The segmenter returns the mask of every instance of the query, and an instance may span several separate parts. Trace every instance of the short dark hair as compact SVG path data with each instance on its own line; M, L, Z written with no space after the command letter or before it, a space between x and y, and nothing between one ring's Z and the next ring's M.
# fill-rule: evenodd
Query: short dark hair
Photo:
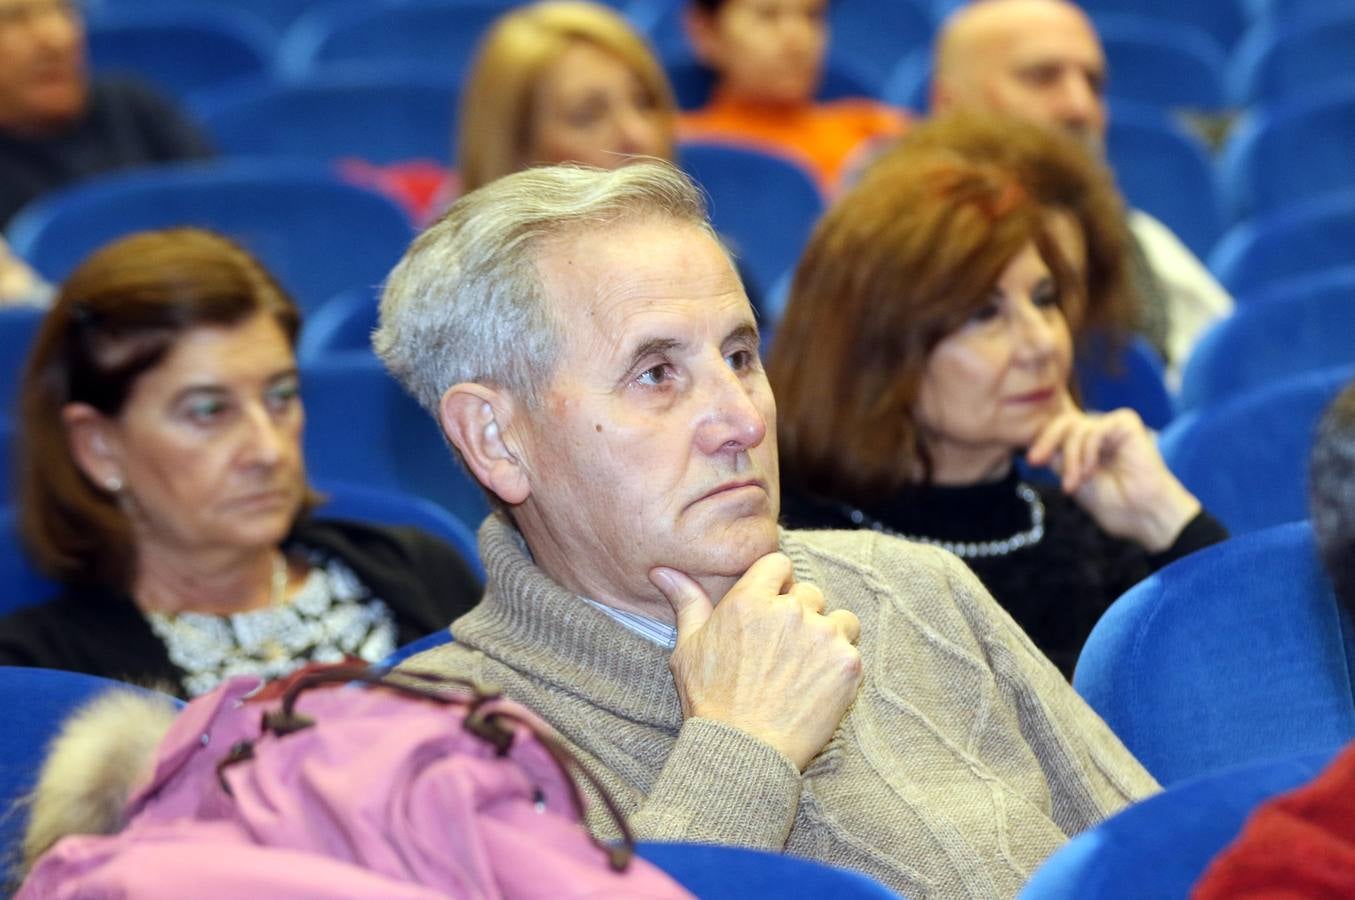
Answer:
M72 455L61 412L68 403L85 403L107 416L119 415L137 379L164 360L181 334L195 327L238 325L261 311L273 315L294 348L301 324L297 308L272 276L243 247L220 235L197 228L140 232L105 245L88 256L66 280L38 332L24 370L19 397L20 417L18 461L21 535L39 568L60 581L128 588L133 576L134 548L130 522L113 497L88 479Z
M1310 515L1320 555L1341 602L1355 616L1355 382L1345 388L1329 406L1319 425L1309 465L1308 492Z

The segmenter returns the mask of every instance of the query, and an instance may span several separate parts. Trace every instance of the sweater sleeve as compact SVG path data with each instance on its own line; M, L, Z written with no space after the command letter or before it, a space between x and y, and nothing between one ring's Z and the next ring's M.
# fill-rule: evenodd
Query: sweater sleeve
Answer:
M957 604L962 608L986 654L1003 699L1013 708L1023 736L1044 772L1050 795L1052 819L1070 836L1091 826L1128 804L1158 791L1158 784L1005 611L992 598L973 573L958 559L936 550L944 559L947 577Z
M1228 533L1224 526L1211 516L1208 512L1202 510L1187 523L1170 547L1160 553L1148 556L1149 567L1154 571L1189 554L1227 539Z
M800 772L790 760L769 745L729 725L708 719L692 718L683 723L674 746L650 792L630 819L634 833L641 840L680 841L740 846L771 851L783 850L798 808L802 782Z

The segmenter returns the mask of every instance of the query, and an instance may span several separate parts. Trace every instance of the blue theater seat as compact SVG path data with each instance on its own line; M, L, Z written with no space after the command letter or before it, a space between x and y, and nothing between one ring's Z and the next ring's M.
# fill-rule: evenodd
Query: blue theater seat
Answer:
M1309 523L1297 522L1234 538L1191 555L1155 573L1118 599L1095 626L1078 660L1073 685L1147 769L1165 785L1250 762L1334 748L1355 739L1355 633L1348 613L1338 602L1318 558Z
M759 294L765 294L796 264L814 225L823 210L824 201L811 177L797 166L781 158L751 149L709 142L683 142L678 151L678 163L709 195L711 220L755 282Z
M264 160L231 160L152 167L93 179L46 196L25 208L11 221L8 234L12 248L52 282L61 280L91 251L114 239L143 229L190 225L214 229L238 240L261 259L305 312L350 286L379 284L399 259L414 233L402 209L381 195L344 183L329 169L320 165Z
M1250 109L1230 133L1219 161L1221 182L1229 215L1234 222L1286 209L1306 201L1323 199L1339 191L1355 191L1355 168L1350 163L1349 147L1355 146L1355 78L1349 78L1307 91L1294 97Z
M1303 11L1270 16L1253 24L1231 58L1227 74L1227 87L1230 101L1238 107L1276 103L1299 98L1327 85L1350 78L1355 57L1355 9L1348 4L1326 0L1325 4Z
M1107 13L1095 15L1095 24L1103 45L1109 72L1108 90L1111 98L1165 108L1221 109L1225 104L1224 77L1226 57L1218 42L1211 36L1193 26L1165 20L1144 14Z
M1334 755L1330 750L1250 764L1188 781L1128 808L1063 846L1035 873L1017 900L1143 900L1147 898L1185 898L1213 858L1238 836L1249 814L1259 805L1274 796L1296 789L1317 777Z
M753 900L757 898L813 898L817 900L901 900L898 895L864 874L786 855L733 847L676 843L642 842L637 848L639 856L660 867L689 891L704 900Z
M451 160L457 89L450 73L425 67L383 66L380 70L336 68L317 72L301 81L285 84L257 83L228 94L218 94L203 109L203 118L219 151L231 155L288 157L326 162L352 157L381 165L423 158L445 165Z
M270 30L249 13L238 13L230 7L181 4L177 8L129 9L119 12L107 11L93 18L87 27L90 60L95 72L132 74L150 82L182 101L190 101L197 93L248 80L261 78L271 71L276 38Z
M1293 206L1272 214L1236 225L1226 232L1208 258L1209 269L1234 296L1256 293L1301 276L1309 276L1330 270L1355 265L1355 189Z
M1211 405L1284 378L1319 369L1355 365L1355 268L1345 268L1294 280L1240 302L1234 314L1213 326L1194 347L1184 369L1177 407L1184 411Z
M1159 447L1170 469L1234 535L1306 518L1306 468L1317 424L1330 401L1355 377L1355 368L1340 367L1301 374L1261 387L1232 399L1179 416L1160 436Z

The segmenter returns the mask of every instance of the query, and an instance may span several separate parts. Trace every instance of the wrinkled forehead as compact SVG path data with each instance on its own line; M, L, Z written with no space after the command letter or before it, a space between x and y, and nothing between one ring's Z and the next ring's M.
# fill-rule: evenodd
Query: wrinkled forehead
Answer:
M539 248L535 262L547 301L563 338L565 355L581 352L590 355L624 351L625 345L643 334L647 339L669 331L675 336L685 333L694 340L753 319L751 306L729 255L710 230L696 223L651 219L583 229L549 240Z

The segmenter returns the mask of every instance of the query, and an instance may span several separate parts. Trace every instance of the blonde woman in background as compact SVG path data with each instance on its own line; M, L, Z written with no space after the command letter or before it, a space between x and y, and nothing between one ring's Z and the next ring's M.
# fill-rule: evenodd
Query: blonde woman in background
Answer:
M549 0L515 9L500 18L482 40L462 97L457 148L463 194L530 165L574 162L611 169L637 156L673 159L676 108L666 76L647 44L620 15L607 7L579 0Z

